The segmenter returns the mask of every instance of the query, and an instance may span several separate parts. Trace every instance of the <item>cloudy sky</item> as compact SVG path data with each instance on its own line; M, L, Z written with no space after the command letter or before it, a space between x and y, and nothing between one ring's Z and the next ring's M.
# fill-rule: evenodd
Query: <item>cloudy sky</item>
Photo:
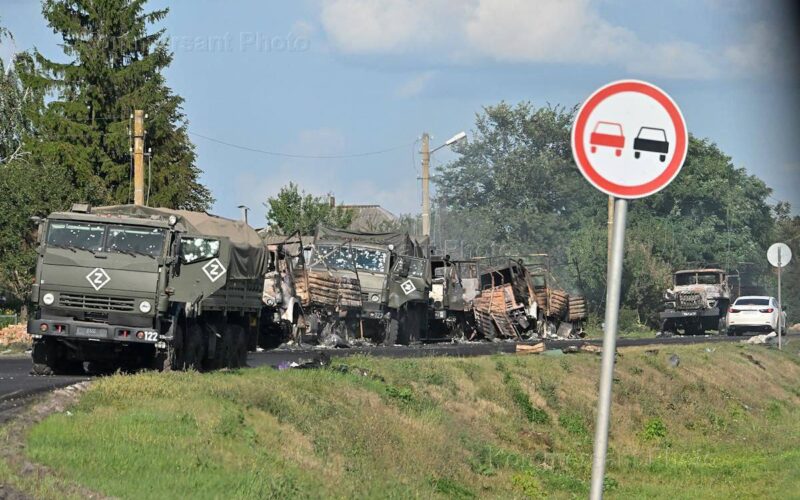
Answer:
M773 201L788 200L800 208L800 160L797 155L798 117L797 45L793 33L795 17L784 8L789 3L712 0L649 2L612 0L312 0L285 2L195 0L175 2L164 24L175 59L167 74L169 85L186 99L185 107L204 180L217 198L215 212L235 217L242 202L253 209L252 224L263 222L263 201L291 180L314 194L334 193L339 203L379 203L395 213L420 211L418 138L424 130L432 134L434 147L462 129L469 132L481 107L502 101L575 106L602 84L627 77L648 80L668 91L681 107L691 133L714 140L739 165L764 179L775 190ZM58 39L46 26L37 0L2 0L2 23L14 32L15 42L4 41L0 57L36 46L44 55L59 57ZM445 148L434 155L434 166L454 158ZM164 7L166 0L150 0L150 8ZM330 158L300 158L263 153L318 156Z

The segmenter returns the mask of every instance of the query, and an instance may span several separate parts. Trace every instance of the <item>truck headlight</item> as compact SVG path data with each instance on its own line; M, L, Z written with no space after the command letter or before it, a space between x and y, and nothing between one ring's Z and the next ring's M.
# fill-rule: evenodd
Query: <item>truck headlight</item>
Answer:
M372 294L370 298L371 301L374 302L379 302L380 300L380 298L378 294Z
M47 293L42 296L42 302L46 305L52 305L54 302L55 298L53 294L51 293Z
M152 306L148 301L144 301L139 304L139 308L140 312L145 313L145 314L150 312L152 308Z

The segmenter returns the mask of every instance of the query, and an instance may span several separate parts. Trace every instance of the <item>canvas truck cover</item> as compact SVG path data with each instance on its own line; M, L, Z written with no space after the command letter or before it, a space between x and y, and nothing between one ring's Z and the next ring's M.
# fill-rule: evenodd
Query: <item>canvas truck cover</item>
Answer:
M414 242L406 232L394 232L372 233L353 231L328 227L329 226L319 225L316 232L315 243L326 242L339 242L343 243L347 242L369 244L387 246L390 244L394 245L394 251L401 255L416 255L416 247Z
M232 279L258 279L263 275L266 258L266 251L263 241L255 230L242 221L228 219L203 212L197 212L164 208L156 208L132 205L118 205L92 208L91 213L98 215L114 215L138 218L148 218L152 216L168 217L172 215L179 217L179 225L183 226L188 233L206 236L214 236L228 238L231 244L231 259L228 271L229 275Z

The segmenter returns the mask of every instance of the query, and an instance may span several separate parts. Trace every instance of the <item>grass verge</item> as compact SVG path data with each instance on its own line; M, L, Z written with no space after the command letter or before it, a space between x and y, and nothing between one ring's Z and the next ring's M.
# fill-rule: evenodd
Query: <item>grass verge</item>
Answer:
M357 497L374 498L438 497L567 498L587 496L590 473L592 437L599 357L588 353L565 356L499 356L463 359L441 358L400 360L353 357L330 369L275 371L267 368L207 374L187 373L119 375L98 380L68 412L56 413L32 428L27 437L27 455L34 462L46 465L55 475L101 493L122 498L278 498ZM797 352L727 344L685 346L666 349L627 348L621 351L615 377L607 492L611 498L736 497L784 497L800 490L800 359ZM14 480L15 470L0 464L0 479ZM668 362L673 353L681 358L677 368ZM15 487L26 490L28 483L16 480Z

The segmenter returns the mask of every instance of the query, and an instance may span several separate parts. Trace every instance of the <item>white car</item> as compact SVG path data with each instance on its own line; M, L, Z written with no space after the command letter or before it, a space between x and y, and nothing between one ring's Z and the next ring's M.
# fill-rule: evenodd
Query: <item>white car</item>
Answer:
M738 298L728 309L726 325L728 335L740 335L746 332L768 332L777 331L778 322L780 317L782 329L785 333L786 313L779 311L777 300L773 297L763 296L744 296Z

